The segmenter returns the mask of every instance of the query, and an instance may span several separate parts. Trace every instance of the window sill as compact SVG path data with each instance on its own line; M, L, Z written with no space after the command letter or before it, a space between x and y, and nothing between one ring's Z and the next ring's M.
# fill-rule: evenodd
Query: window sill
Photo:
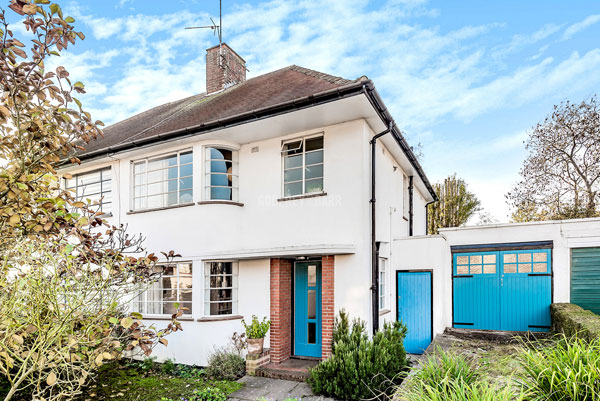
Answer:
M127 215L144 213L158 211L172 209L195 205L193 204L195 203L191 202L190 203L186 203L175 205L156 208L147 209L139 210L131 210L127 212Z
M144 316L143 315L142 320L153 320L170 321L172 320L170 315L166 315L164 316ZM193 317L189 316L182 316L176 319L179 321L194 321Z
M278 202L285 201L291 201L301 199L313 198L316 197L327 196L327 192L321 192L319 193L309 194L305 195L301 195L290 197L286 197L280 198L279 197Z
M391 310L389 309L384 309L379 311L379 316L382 316L387 314L391 312Z
M239 202L223 200L208 200L206 201L201 201L196 203L199 205L219 204L226 205L230 205L234 206L243 207L244 205L243 203Z
M224 321L235 320L239 320L243 319L243 315L223 315L219 316L208 316L197 319L198 322L207 322Z

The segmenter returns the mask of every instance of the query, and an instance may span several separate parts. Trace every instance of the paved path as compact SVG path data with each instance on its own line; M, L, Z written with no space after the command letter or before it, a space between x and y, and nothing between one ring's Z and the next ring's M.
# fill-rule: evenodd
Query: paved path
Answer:
M313 395L309 386L303 382L299 382L266 378L249 376L246 376L238 381L245 384L243 388L231 394L228 400L233 401L257 401L264 397L267 401L283 401L290 398L305 401L334 401L333 399L320 396Z

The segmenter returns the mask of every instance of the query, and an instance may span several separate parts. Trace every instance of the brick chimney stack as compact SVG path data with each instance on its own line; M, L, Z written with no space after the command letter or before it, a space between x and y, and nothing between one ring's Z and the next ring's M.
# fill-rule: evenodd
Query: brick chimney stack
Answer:
M206 93L210 94L243 82L246 80L246 68L245 60L241 57L224 42L221 46L217 45L206 50Z

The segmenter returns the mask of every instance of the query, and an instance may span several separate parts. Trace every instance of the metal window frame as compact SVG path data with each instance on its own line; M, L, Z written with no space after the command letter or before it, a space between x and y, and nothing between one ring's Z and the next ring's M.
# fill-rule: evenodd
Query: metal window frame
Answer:
M177 261L179 262L167 263L157 263L156 266L169 266L174 265L176 268L176 275L169 275L163 276L161 273L159 280L160 280L164 277L170 278L171 277L177 277L177 286L176 290L177 298L175 301L148 301L147 297L148 291L156 290L161 291L166 289L168 290L172 290L172 288L162 288L154 289L148 288L142 292L141 292L139 297L143 297L143 301L139 299L135 301L138 305L137 310L140 310L139 305L143 303L143 311L139 311L141 312L144 317L162 317L169 316L172 314L162 313L146 313L148 304L159 304L163 305L166 303L172 304L186 302L180 299L180 277L179 264L186 264L190 266L191 272L189 275L192 279L192 287L185 290L190 290L192 294L192 300L188 302L193 305L194 294L193 275L194 268L192 261ZM193 308L191 311L183 311L183 315L191 316L193 312ZM184 275L188 276L188 274Z
M291 198L304 196L310 194L317 194L325 192L325 184L324 180L325 174L325 140L324 142L325 135L324 130L313 134L282 141L281 146L282 161L281 162L282 169L281 184L281 190L282 198ZM306 168L310 166L322 165L323 171L321 178L311 178L307 181L322 180L323 186L321 191L308 193L306 191ZM296 150L302 148L302 152L291 156L302 155L302 165L299 167L285 169L285 158L290 157L288 153ZM285 184L291 184L298 183L302 181L302 193L299 194L286 196L285 193ZM293 170L298 168L302 169L302 179L288 182L285 181L285 174L286 170ZM306 141L314 138L323 138L323 145L321 149L306 151ZM307 165L306 162L306 155L309 153L319 152L319 151L323 153L323 162ZM301 145L296 149L285 151L282 148L287 144L291 143L300 141Z
M64 188L67 190L75 190L75 199L81 201L95 195L100 195L99 204L99 212L108 213L112 212L112 197L110 202L103 202L104 194L109 193L112 195L113 190L112 187L112 166L108 166L76 174L71 178L75 180L75 186L69 187L67 185L68 179L64 178ZM88 183L84 185L89 185L100 184L100 192L83 195L79 195L79 189L85 186L83 185L79 185L79 179L83 176L90 175L96 173L100 173L100 180ZM109 181L111 182L111 188L105 192L103 183ZM105 212L104 207L109 205L111 206L111 210ZM108 172L108 179L103 179L105 172Z
M172 193L177 193L177 202L172 205L163 205L157 207L167 207L176 206L187 202L180 202L180 195L181 191L180 184L180 179L191 177L192 181L192 187L182 191L192 191L192 202L194 193L193 153L193 148L187 148L180 150L161 154L150 157L130 161L130 211L137 211L155 209L148 207L148 186L151 184L165 183L173 180L177 180L177 190L173 191L168 191L151 195L152 196L163 196ZM173 167L177 167L177 178L168 179L149 183L148 178L148 173L151 172L166 170ZM148 163L156 160L168 158L172 156L176 156L176 165L150 170L148 168ZM186 165L192 165L192 175L180 176L180 167ZM192 161L188 163L180 164L180 155L188 153L192 154ZM144 164L144 172L140 174L135 174L135 166ZM136 185L135 180L136 176L143 176L145 177L144 184ZM145 207L136 208L135 203L137 199L143 199ZM135 192L136 188L144 188L146 192L141 196L136 196Z
M202 170L204 183L203 188L202 199L206 201L219 200L223 199L213 199L211 195L211 188L231 188L232 198L229 202L235 202L239 201L239 150L230 146L216 145L204 145L203 148L203 157L202 155L203 166ZM214 173L211 171L210 164L211 161L228 161L232 163L232 182L231 186L220 186L210 185L210 177L213 175L230 175L226 173ZM209 149L214 149L224 149L232 152L232 160L222 159L213 159L209 157Z
M380 273L379 282L378 294L379 300L379 310L381 311L389 308L387 304L388 298L387 300L387 296L388 290L387 292L388 282L387 277L388 271L387 267L388 263L388 258L384 257L379 257L379 275ZM382 290L381 286L382 286L381 280L382 272L385 280L383 284L383 293L380 291ZM381 266L385 266L385 268L381 270ZM382 307L382 299L384 303Z
M234 284L234 276L239 280L239 260L227 259L225 260L208 260L203 262L205 284L203 290L204 295L203 300L203 316L207 317L222 316L229 316L237 313L237 305L239 301L239 296L238 292L239 288L239 282L237 287ZM232 263L232 274L211 274L209 267L207 271L207 265L212 264L213 263ZM231 303L231 314L211 315L209 306L208 315L206 312L206 305L219 304ZM224 289L231 289L231 300L210 301L210 291L215 290L221 290ZM219 276L222 277L232 277L232 287L211 287L210 278ZM206 298L206 292L208 292L208 301Z

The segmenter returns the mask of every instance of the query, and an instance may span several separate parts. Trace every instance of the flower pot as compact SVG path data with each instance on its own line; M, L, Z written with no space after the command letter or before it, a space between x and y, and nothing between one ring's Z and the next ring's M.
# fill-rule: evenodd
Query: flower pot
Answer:
M252 339L248 338L250 339L247 339L248 353L254 355L262 354L264 342L264 338Z

